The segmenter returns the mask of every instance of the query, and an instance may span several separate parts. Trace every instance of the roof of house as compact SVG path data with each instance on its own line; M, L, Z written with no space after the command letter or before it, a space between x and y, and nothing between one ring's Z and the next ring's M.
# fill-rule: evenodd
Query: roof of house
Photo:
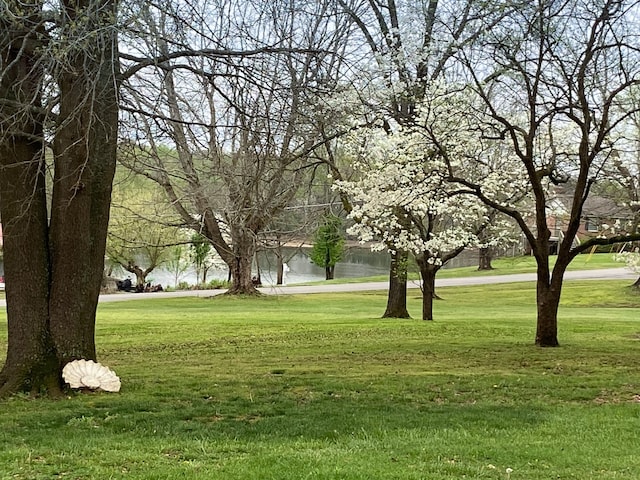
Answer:
M591 217L607 219L630 219L634 217L633 211L626 205L613 199L592 194L588 197L583 206L582 217ZM568 215L573 201L573 196L566 194L559 194L550 199L549 205L552 210L561 215L563 214Z

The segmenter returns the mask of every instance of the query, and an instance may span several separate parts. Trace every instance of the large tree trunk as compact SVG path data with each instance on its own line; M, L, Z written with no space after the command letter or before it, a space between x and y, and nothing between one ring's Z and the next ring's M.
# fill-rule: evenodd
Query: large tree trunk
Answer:
M225 294L232 295L257 295L261 293L254 286L252 275L252 265L256 250L257 228L252 228L239 224L230 224L231 245L226 241L213 215L209 214L207 218L205 235L209 240L229 269L228 281L232 284Z
M95 312L102 279L111 188L114 173L118 111L116 77L118 70L115 31L111 26L115 15L115 3L109 0L98 2L82 1L64 3L66 10L64 18L79 22L71 31L92 42L71 40L65 48L65 63L55 76L60 90L58 120L54 134L54 174L50 221L46 211L46 189L44 185L44 155L40 142L41 130L34 119L30 125L13 126L16 131L8 135L4 124L0 152L0 202L5 230L5 265L9 338L6 363L0 376L0 396L22 390L38 392L44 389L54 395L60 392L62 366L68 361L79 358L95 359ZM22 63L30 61L27 52L17 56L15 86L29 98L17 98L23 103L36 108L39 95L28 89L40 86L27 78L38 70L20 71ZM7 97L6 84L2 84L2 98ZM3 49L3 64L7 52Z
M640 277L633 283L635 284L632 284L633 287L640 288Z
M90 52L72 49L69 56L71 64L60 75L60 117L65 119L59 128L54 143L55 174L51 216L52 281L50 308L51 330L61 363L80 358L95 359L95 316L103 269L112 185L116 161L118 114L117 71L117 43L109 25L115 10L115 1L104 0L97 6L95 0L68 1L66 14L72 19L77 16L89 32L95 32L95 39ZM86 45L79 41L77 49L87 49Z
M231 266L231 285L226 293L234 295L244 294L247 295L254 295L259 294L253 283L251 272L251 257L244 255L239 255L235 257L235 264Z
M554 285L555 282L549 282L548 277L543 277L538 275L536 292L537 308L537 316L535 344L542 347L555 347L559 346L558 337L558 310L561 292L561 287Z
M537 283L537 323L535 343L539 346L546 347L554 347L559 346L557 335L557 317L561 291L553 288L546 282L539 279Z
M51 393L59 393L61 385L58 375L58 364L54 345L49 332L48 304L49 298L49 261L43 135L42 120L22 106L32 104L37 108L41 100L40 89L43 72L36 66L38 59L33 47L36 31L30 31L25 20L25 32L13 31L15 38L9 38L10 27L0 19L0 26L4 31L0 46L0 99L5 103L0 105L0 215L3 221L4 268L7 308L8 345L6 361L0 375L0 397L18 391L37 391L47 387ZM34 5L32 21L36 24L41 12Z
M410 318L407 308L407 274L408 252L395 252L391 254L388 297L386 309L382 318Z
M543 252L536 257L537 263L537 280L536 287L537 309L537 323L535 344L542 347L555 347L559 346L558 337L558 311L562 290L563 276L570 261L568 250L561 248L558 255L552 274L550 274L548 249L544 249L538 248L538 252Z
M241 294L248 295L256 295L260 293L255 287L252 277L252 264L256 249L255 234L249 229L242 227L237 227L231 226L231 232L233 247L233 257L230 265L228 265L231 271L231 285L226 294L237 295Z
M2 142L0 149L0 214L3 220L4 263L7 309L8 344L6 361L0 376L0 397L18 391L31 391L35 393L42 388L47 388L51 394L57 394L60 390L56 352L49 331L48 305L49 295L49 266L46 200L44 184L43 153L40 143L16 136L9 141Z

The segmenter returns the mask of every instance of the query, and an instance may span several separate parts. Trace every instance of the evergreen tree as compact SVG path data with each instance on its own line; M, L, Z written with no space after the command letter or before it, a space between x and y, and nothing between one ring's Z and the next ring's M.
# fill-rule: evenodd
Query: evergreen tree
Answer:
M341 230L342 224L342 220L338 217L332 214L327 214L324 218L324 223L317 230L315 234L313 247L310 257L313 264L325 268L326 275L326 279L329 280L334 278L335 265L341 260L344 250L344 238Z

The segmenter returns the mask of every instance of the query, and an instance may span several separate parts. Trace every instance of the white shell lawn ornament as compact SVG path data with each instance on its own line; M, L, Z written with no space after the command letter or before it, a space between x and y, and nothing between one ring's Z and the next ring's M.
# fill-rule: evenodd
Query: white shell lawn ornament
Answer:
M94 390L101 390L109 392L119 392L121 385L120 378L110 369L94 361L81 359L82 360L75 360L66 364L62 371L62 376L65 382L73 389L84 388Z

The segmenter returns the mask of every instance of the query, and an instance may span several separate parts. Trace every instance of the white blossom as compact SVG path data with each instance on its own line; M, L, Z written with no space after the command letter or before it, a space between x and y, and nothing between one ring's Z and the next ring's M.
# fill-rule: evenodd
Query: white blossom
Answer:
M380 129L364 129L351 134L347 148L354 157L353 165L359 175L359 180L336 182L333 187L348 194L353 198L354 207L349 216L355 223L348 229L348 233L358 237L361 242L370 243L373 250L408 251L417 256L423 256L430 265L442 265L445 256L462 247L480 245L476 234L488 220L486 207L471 195L454 194L457 186L446 181L447 172L446 165L439 156L431 153L436 150L422 131L398 128L391 136Z
M640 274L640 248L636 248L632 251L627 251L618 253L614 255L614 260L616 261L625 263L627 268L635 273Z

